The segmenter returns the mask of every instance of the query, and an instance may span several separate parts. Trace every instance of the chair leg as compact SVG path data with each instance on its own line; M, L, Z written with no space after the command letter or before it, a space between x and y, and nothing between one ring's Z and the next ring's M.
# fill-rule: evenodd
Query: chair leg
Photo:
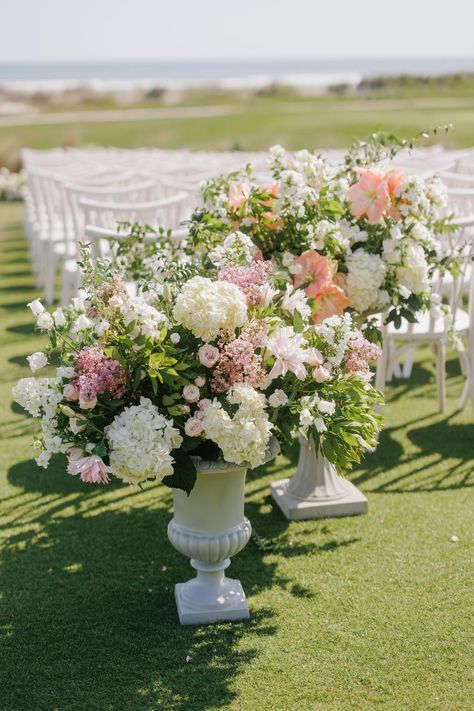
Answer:
M390 340L386 338L382 346L382 351L381 356L377 362L376 372L375 379L375 387L383 393L385 389L386 380L387 374L387 369L389 361Z
M446 409L446 347L444 341L440 341L433 349L436 355L437 360L436 367L436 375L439 411L440 413L444 413Z
M404 364L402 370L402 377L407 380L411 375L413 366L415 346L413 345L408 346Z

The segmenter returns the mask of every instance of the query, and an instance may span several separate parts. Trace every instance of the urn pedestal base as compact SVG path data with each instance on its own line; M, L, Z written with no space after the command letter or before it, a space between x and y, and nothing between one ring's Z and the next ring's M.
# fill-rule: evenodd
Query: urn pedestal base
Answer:
M300 500L293 497L287 490L290 479L282 479L271 484L272 497L288 520L299 520L358 515L368 513L368 501L364 494L349 481L345 480L346 493L338 498L317 498L310 500Z
M185 583L175 585L175 596L180 623L184 625L195 624L206 624L232 620L247 619L250 615L244 591L239 580L231 579L225 576L224 571L230 564L230 558L222 563L207 564L191 559L191 565L198 571L197 577Z
M364 494L353 484L348 480L338 475L333 465L315 450L314 445L302 440L297 471L293 478L287 478L271 483L271 490L272 497L288 520L299 520L358 515L367 513L368 507L368 501Z

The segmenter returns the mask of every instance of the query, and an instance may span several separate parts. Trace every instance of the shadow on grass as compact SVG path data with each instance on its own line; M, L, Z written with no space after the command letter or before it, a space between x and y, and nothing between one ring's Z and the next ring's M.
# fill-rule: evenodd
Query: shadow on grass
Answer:
M80 500L89 499L86 509L66 517L58 516L65 504L64 494L74 491L77 481L62 474L63 485L58 480L59 471L53 470L35 480L32 462L25 462L10 469L9 480L14 484L47 493L63 490L54 500L47 514L33 517L42 528L12 536L3 550L2 578L0 582L3 604L4 653L11 669L27 668L27 688L24 674L11 674L2 682L2 702L5 708L32 709L61 708L146 710L152 708L203 710L227 705L235 696L233 680L258 654L251 644L252 635L272 635L275 631L272 610L260 609L247 622L206 627L181 627L178 622L173 593L174 583L190 578L193 574L188 561L173 549L167 540L166 531L170 513L164 508L139 507L130 512L107 510L94 516L94 497L100 498L103 489L81 490ZM253 582L250 593L274 583L271 572L251 549L238 555L231 566L234 575ZM294 595L307 595L294 584ZM243 634L246 638L245 649L239 647ZM40 506L36 498L32 505Z
M181 627L178 622L173 595L174 584L194 576L188 560L172 548L165 533L171 516L168 496L139 501L131 511L104 509L112 500L128 501L143 492L118 483L107 488L87 487L64 473L64 458L57 456L48 471L39 470L32 461L25 461L10 468L7 479L20 493L7 502L20 525L26 516L35 523L35 529L12 535L4 549L0 591L2 595L5 656L11 669L20 669L27 659L29 697L25 692L25 675L12 673L2 685L2 698L5 708L20 708L25 711L47 708L118 709L143 710L153 708L201 711L228 706L235 698L234 681L248 664L258 663L257 645L251 639L274 635L276 629L273 609L255 609L247 622L206 627ZM274 545L269 556L256 539L232 560L230 574L242 580L252 611L252 597L276 585L295 598L313 599L319 593L282 573L276 556L304 556L355 544L357 539L310 542L304 522L289 531L287 522L274 511L267 512L266 502L250 501L246 511L256 530L265 530Z
M410 423L404 423L403 428L408 426L407 437L417 448L413 454L406 456L404 448L392 435L401 428L388 428L382 432L377 450L369 456L365 464L366 470L353 479L355 485L370 481L375 485L369 490L379 493L405 493L453 490L474 486L474 453L472 445L472 424L451 424L452 414L441 421L429 421L439 415L433 414L417 420L417 424L427 421L424 425L409 429ZM379 477L383 477L379 484L375 480ZM397 472L395 476L389 474L392 470Z

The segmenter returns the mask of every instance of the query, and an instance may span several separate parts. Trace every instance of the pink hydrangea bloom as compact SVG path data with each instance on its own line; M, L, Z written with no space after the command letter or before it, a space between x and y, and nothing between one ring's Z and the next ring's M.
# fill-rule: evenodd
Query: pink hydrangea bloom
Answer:
M261 385L265 376L265 372L262 366L261 356L256 354L254 345L246 334L242 334L241 336L223 345L218 363L213 373L211 384L211 389L217 393L222 393L228 391L236 382L245 382L254 387Z
M381 350L379 346L370 342L359 332L357 336L349 342L349 349L344 358L346 366L349 372L367 372L369 369L369 362L378 359L381 354Z
M252 262L249 266L237 266L230 264L222 268L219 272L219 280L226 281L235 284L243 291L247 298L250 305L257 306L260 300L260 288L268 279L272 270L272 265L271 261L260 260Z
M107 392L114 398L121 398L127 390L125 371L117 361L107 357L97 346L90 346L82 349L76 358L74 363L79 372L70 382L76 388L79 395L80 402L85 403L93 402L101 394Z

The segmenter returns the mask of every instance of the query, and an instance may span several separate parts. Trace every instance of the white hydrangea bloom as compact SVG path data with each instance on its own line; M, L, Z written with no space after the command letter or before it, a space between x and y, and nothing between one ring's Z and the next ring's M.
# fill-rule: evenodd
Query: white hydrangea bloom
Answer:
M112 423L105 428L105 432L110 448L109 454L111 466L114 474L125 482L138 483L149 478L164 479L162 477L173 474L173 459L170 453L172 449L181 446L182 438L172 421L161 414L158 409L149 399L141 397L139 405L134 405L125 409L115 417Z
M404 255L403 264L397 268L396 272L400 285L413 293L418 293L426 291L429 287L428 266L423 248L419 245L413 243L408 246Z
M355 252L347 256L346 262L348 270L346 285L347 294L352 301L355 310L361 313L366 311L377 304L379 299L379 290L384 282L386 267L379 255L366 253L363 249L357 249Z
M263 464L272 426L268 418L265 408L265 397L246 383L236 383L227 395L228 402L239 406L236 413L232 416L227 413L216 399L206 408L202 423L207 438L213 441L220 447L225 461L240 464L249 464L252 469Z
M185 283L176 301L173 314L177 322L192 332L196 337L208 342L214 339L222 328L231 330L244 325L247 321L247 303L245 295L236 285L225 281L216 281L203 277L196 276Z

